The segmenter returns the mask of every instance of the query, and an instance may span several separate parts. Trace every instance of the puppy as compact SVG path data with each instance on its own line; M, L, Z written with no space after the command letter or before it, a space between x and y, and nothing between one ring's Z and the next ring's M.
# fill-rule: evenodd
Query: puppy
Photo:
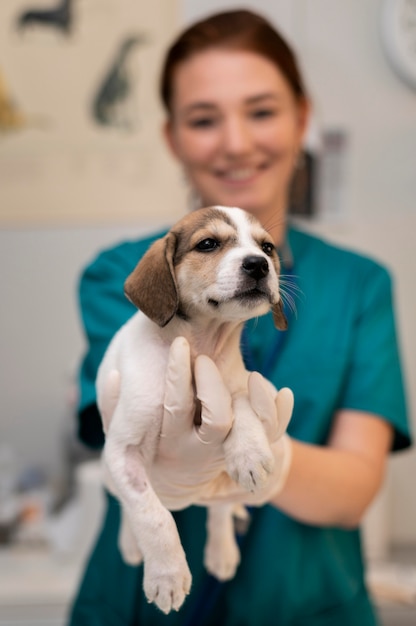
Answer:
M235 417L232 429L224 444L227 473L249 492L262 487L273 469L274 460L263 426L249 404L247 387L249 374L245 369L239 347L243 322L272 310L276 327L283 330L287 327L279 292L279 262L272 239L254 217L238 208L210 207L190 213L176 224L165 237L152 245L125 283L125 294L140 309L115 335L100 366L97 379L97 397L106 436L103 457L107 488L122 502L122 519L119 544L124 559L131 564L144 560L144 590L148 600L154 602L165 613L180 607L190 589L191 576L172 515L169 511L190 506L189 500L162 502L151 483L152 463L161 431L166 366L171 344L183 336L190 345L192 361L200 354L208 355L217 365L233 399ZM208 570L220 580L232 578L239 561L239 552L235 541L231 519L234 507L227 505L208 506L207 542L204 562ZM108 398L112 395L118 398L111 410ZM201 487L201 504L206 495Z

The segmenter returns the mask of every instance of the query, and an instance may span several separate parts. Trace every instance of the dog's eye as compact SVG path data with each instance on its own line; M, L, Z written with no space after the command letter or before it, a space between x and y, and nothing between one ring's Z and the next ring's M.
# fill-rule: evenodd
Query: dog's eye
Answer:
M199 251L206 252L210 252L214 250L220 246L219 242L215 239L211 238L207 238L202 240L196 245L195 249Z
M262 248L263 252L269 256L272 256L275 249L273 244L269 242L265 242L262 244Z

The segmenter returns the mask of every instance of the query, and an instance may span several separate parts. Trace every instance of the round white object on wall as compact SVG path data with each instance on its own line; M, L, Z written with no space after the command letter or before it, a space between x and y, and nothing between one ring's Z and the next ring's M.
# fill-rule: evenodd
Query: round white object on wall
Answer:
M398 76L414 89L416 89L416 0L382 0L381 5L381 33L382 45L388 59L392 67Z

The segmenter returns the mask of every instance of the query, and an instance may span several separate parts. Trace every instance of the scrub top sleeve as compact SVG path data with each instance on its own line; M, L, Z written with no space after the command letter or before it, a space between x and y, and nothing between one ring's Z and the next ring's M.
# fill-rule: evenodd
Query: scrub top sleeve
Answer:
M357 309L353 339L351 347L351 366L341 402L342 407L373 413L385 419L394 426L395 434L393 449L401 449L410 446L410 436L403 378L401 368L392 294L392 283L389 273L383 268L372 262L361 274L357 294L350 295L357 298Z
M100 255L82 274L79 285L79 304L87 345L86 353L83 359L79 373L79 404L78 408L79 424L79 436L86 444L92 447L99 447L103 442L102 426L96 406L96 397L95 382L98 368L106 349L115 333L137 310L124 295L123 286L126 278L132 269L121 256L114 251L108 251Z

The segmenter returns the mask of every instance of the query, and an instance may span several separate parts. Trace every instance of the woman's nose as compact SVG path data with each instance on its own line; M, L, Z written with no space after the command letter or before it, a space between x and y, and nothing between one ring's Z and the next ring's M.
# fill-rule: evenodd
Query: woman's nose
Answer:
M223 148L228 154L235 155L245 154L245 153L249 152L252 144L250 129L245 121L239 118L231 118L224 121L222 138Z

